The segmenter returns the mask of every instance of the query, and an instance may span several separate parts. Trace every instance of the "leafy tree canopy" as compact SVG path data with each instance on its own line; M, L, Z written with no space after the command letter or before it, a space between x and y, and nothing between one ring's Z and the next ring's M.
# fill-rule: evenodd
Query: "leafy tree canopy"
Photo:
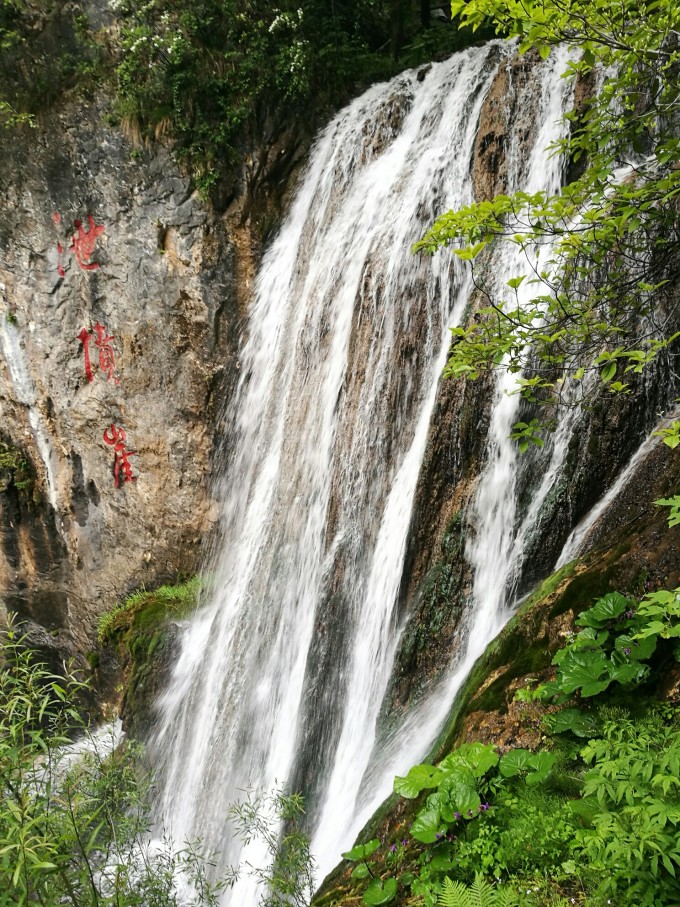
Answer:
M583 105L568 115L568 136L553 147L581 173L554 196L546 193L503 195L442 216L416 247L431 253L445 245L471 264L476 283L488 301L479 318L453 331L455 340L446 371L448 375L476 377L484 371L506 365L518 376L518 391L531 402L575 401L585 393L629 393L631 377L640 373L664 351L669 354L678 335L677 294L680 260L678 196L680 192L680 6L673 0L619 0L452 0L452 13L461 25L476 29L491 21L498 33L517 39L520 54L532 50L545 59L556 44L566 42L580 49L572 57L564 76L591 88ZM491 288L485 273L485 247L502 242L514 244L525 253L526 269L508 282L503 293ZM547 244L551 252L538 260L537 250Z

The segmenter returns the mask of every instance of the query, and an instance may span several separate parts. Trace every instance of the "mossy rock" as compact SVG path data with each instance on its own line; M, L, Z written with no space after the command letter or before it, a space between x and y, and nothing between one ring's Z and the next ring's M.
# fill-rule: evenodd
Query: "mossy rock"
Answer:
M144 738L152 723L152 705L164 685L172 659L176 637L176 621L184 618L197 606L201 583L197 577L186 582L175 585L165 585L153 591L142 590L132 594L121 605L101 617L99 632L100 651L95 676L105 696L112 688L116 689L119 708L128 732L134 737Z

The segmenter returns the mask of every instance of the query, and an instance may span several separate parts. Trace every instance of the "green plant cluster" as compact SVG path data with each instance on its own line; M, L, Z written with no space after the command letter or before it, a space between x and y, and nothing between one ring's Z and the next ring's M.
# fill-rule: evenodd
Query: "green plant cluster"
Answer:
M31 487L33 483L33 479L29 462L21 451L7 443L0 441L0 470L5 470L9 472L11 476L11 484L19 491L25 491Z
M88 738L88 728L78 706L86 685L71 672L57 677L30 652L11 619L0 641L0 783L4 795L0 811L0 905L69 905L73 907L179 907L178 879L182 872L196 890L195 904L216 905L219 887L207 882L207 864L196 845L173 849L171 841L153 855L146 844L151 827L148 808L149 779L140 774L134 746L118 747L97 737ZM74 735L81 738L80 754L71 746Z
M465 742L435 765L419 764L394 782L394 792L418 804L408 831L392 843L374 839L342 855L358 864L351 876L360 883L365 879L364 903L391 903L403 893L429 907L444 903L466 904L473 890L484 890L482 903L508 903L531 907L577 903L597 907L624 902L644 907L670 907L680 901L680 720L673 704L642 700L637 692L643 684L648 692L673 663L680 629L680 592L662 590L647 594L638 602L617 593L607 593L577 617L578 631L555 656L556 680L518 692L517 699L550 702L543 719L543 747L536 752L514 747L501 755L493 745Z
M680 50L677 39L680 28L680 9L674 0L623 0L617 4L574 0L452 0L452 15L464 26L475 28L492 21L499 33L516 39L521 54L533 49L545 59L553 47L565 41L576 49L564 72L587 96L566 118L565 135L551 150L573 164L573 179L556 194L515 192L444 214L416 247L431 253L445 245L471 264L474 280L488 304L471 323L456 328L446 375L475 378L488 369L507 368L517 376L517 391L531 403L575 402L600 394L629 393L637 376L660 356L676 352L679 322L675 286L680 273L678 250L680 175L676 165L680 143ZM483 253L490 244L507 243L519 250L526 268L499 287ZM526 421L515 430L524 446L539 436L540 426ZM677 437L678 424L666 440Z
M166 133L175 140L178 157L185 162L202 192L213 190L232 164L246 155L251 192L262 176L263 163L250 156L260 147L269 148L288 128L307 129L372 82L392 75L407 65L414 65L474 41L471 29L458 30L447 25L419 30L408 5L376 0L313 0L268 4L258 0L168 0L116 0L111 4L120 20L115 49L118 104L121 115L136 122L147 138Z
M10 128L23 125L34 126L38 115L71 90L86 91L92 89L103 70L103 51L97 37L91 30L83 3L64 0L0 0L0 127Z
M245 872L258 883L260 892L259 907L307 907L315 885L315 862L310 849L310 840L302 827L305 811L304 799L297 793L286 793L282 787L276 787L272 791L248 790L244 799L228 808L228 816L235 829L236 837L246 846L255 840L263 844L267 855L267 863L263 866L242 865L230 868L225 878L227 885L232 886Z
M540 686L532 695L562 703L577 693L583 698L590 698L607 690L611 683L636 684L647 678L650 672L649 661L656 651L659 642L680 637L680 590L650 592L638 603L616 592L607 594L578 616L576 623L583 628L568 645L558 651L553 660L557 673L555 680ZM554 722L561 718L560 731L571 716L580 728L584 719L576 710L565 710L553 721L553 731L557 726Z

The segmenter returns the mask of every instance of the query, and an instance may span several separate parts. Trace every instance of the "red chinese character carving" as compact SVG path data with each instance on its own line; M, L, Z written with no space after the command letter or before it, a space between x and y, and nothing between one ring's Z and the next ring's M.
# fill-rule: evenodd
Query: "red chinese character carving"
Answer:
M89 232L84 229L81 221L75 219L74 224L77 230L77 234L73 236L69 250L74 252L79 265L84 270L95 270L100 267L98 263L89 261L94 250L97 238L102 233L106 231L104 225L96 226L92 216L88 214L88 220L90 227Z
M137 453L134 451L127 451L125 447L126 435L124 429L116 427L113 422L109 427L103 431L103 439L107 445L114 447L115 458L114 463L114 484L117 489L121 483L121 474L123 482L136 481L138 477L132 475L132 466L129 461L129 457Z
M84 327L79 334L78 338L83 345L86 376L89 383L93 381L93 374L91 364L89 349L89 344L91 337L90 332Z
M65 252L61 241L56 245L59 258L57 266L58 274L62 277L66 276L62 255L73 253L81 269L88 271L97 270L101 266L97 263L89 261L94 251L97 239L106 230L103 225L97 226L92 216L88 215L89 230L84 229L81 220L74 220L74 226L78 232L71 239L71 244ZM61 215L56 211L53 215L54 224L58 226L61 222Z
M94 328L96 335L95 343L99 350L99 364L100 368L107 376L107 380L112 378L116 384L119 384L119 380L116 374L115 367L115 357L111 342L115 337L106 335L106 327L97 322Z
M94 326L95 338L95 344L99 350L99 367L106 375L107 379L112 379L117 384L121 383L116 373L115 354L110 342L116 339L112 336L107 336L106 327L98 322ZM77 338L83 343L86 376L88 381L92 382L94 378L92 370L89 348L92 332L83 327Z
M111 342L116 338L107 335L106 327L97 321L94 328L95 336L95 344L99 350L99 367L106 375L107 379L112 379L117 384L121 383L116 373L115 354ZM83 343L86 376L88 381L92 382L94 378L92 370L89 346L92 332L83 327L77 338Z

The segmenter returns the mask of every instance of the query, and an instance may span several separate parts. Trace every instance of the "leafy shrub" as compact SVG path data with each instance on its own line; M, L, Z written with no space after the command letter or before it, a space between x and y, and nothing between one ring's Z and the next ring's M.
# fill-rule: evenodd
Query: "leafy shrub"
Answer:
M56 676L32 655L10 621L0 643L0 784L4 793L0 816L0 905L39 903L46 905L67 904L77 907L125 905L129 907L174 907L179 904L177 877L181 873L193 884L202 905L215 905L218 887L207 882L206 863L196 846L175 850L170 842L156 854L146 846L150 830L147 800L148 782L137 772L134 747L104 746L94 738L77 759L70 745L73 734L87 734L88 729L76 706L85 686L75 675Z
M574 804L575 811L584 818L587 826L578 834L577 841L581 856L603 872L602 891L626 897L628 903L635 903L643 907L680 903L680 883L676 877L680 856L680 732L675 711L666 707L637 722L623 716L603 722L601 737L592 741L581 751L585 763L591 766L584 778L584 799Z

